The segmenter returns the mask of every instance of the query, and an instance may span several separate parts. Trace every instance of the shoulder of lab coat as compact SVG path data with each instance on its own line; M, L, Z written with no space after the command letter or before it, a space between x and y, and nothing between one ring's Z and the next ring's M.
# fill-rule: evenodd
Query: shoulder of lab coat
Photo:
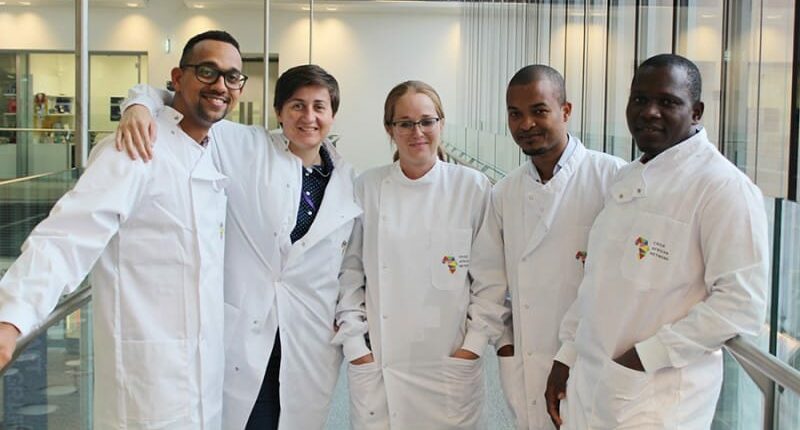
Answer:
M694 305L684 318L663 326L651 337L634 345L644 367L649 372L668 367L683 367L710 351L718 350L726 340L740 334L757 335L764 321L766 309L766 288L769 272L768 223L761 192L750 180L718 152L709 142L697 163L693 173L699 181L707 181L694 223L697 224L705 272L704 277L707 293L706 299Z
M135 104L141 105L147 108L155 118L165 105L170 105L174 94L165 90L157 89L147 84L138 84L128 90L128 97L122 103L120 108L123 113L129 107Z
M92 152L91 163L73 188L60 198L46 219L39 223L22 246L22 253L0 282L0 321L12 322L24 335L34 329L53 309L62 295L71 292L81 283L118 229L131 213L146 189L146 184L150 176L151 166L140 161L131 161L125 152L118 152L114 147L114 138L112 134L104 139Z
M365 336L368 331L365 288L366 283L365 272L363 265L363 213L355 220L351 236L343 259L339 277L340 287L340 294L336 309L336 320L339 328L332 341L333 344L342 345L344 355L349 362L372 352L367 346ZM367 170L355 179L354 190L356 203L361 206L368 188L378 187L382 180L389 174L391 166L383 166Z

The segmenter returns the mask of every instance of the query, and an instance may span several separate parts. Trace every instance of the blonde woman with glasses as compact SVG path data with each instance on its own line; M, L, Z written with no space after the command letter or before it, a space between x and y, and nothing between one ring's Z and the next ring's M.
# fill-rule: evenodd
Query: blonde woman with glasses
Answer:
M466 167L444 162L438 157L445 120L440 98L432 87L420 81L407 81L390 90L385 103L384 127L397 150L395 163L364 172L356 181L355 192L364 213L357 221L343 263L340 279L342 293L337 310L338 332L333 342L342 344L348 366L351 418L353 429L463 429L486 428L483 416L485 394L482 355L488 343L500 338L503 328L505 288L485 288L472 282L468 273L473 256L473 244L489 204L491 185L485 175Z

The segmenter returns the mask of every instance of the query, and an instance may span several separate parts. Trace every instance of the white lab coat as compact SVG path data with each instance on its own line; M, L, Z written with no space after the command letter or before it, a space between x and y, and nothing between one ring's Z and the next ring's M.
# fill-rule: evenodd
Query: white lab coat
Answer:
M721 344L737 334L756 334L763 323L769 260L767 224L762 195L756 186L709 143L704 129L646 163L636 161L622 168L590 233L586 271L574 309L579 317L573 340L573 328L564 327L564 342L556 359L571 366L565 409L565 429L609 429L632 428L663 429L709 429L722 381ZM640 373L611 361L634 345L646 371ZM565 317L564 326L575 322Z
M340 328L335 341L343 344L346 359L351 360L369 353L364 336L368 331L375 362L360 366L348 365L348 373L351 401L351 422L354 429L473 429L485 426L482 415L485 394L482 359L466 360L449 357L461 347L481 355L488 342L496 340L503 330L505 285L479 289L472 286L468 274L472 242L485 216L490 194L490 183L484 175L468 168L438 161L421 179L411 180L405 176L397 163L367 171L357 179L356 194L365 212L356 224L342 269L342 296L336 313Z
M225 265L225 368L223 428L237 430L244 428L257 398L272 350L276 332L280 326L281 351L280 380L280 430L322 429L327 419L342 359L341 347L333 345L335 309L339 293L338 274L355 219L362 211L353 198L354 171L341 157L326 138L324 144L335 164L319 212L305 236L292 245L290 235L295 225L302 186L302 161L289 151L287 138L279 131L269 132L258 126L246 126L223 120L212 127L211 134L219 143L213 155L216 165L230 180ZM135 103L146 105L153 113L171 95L141 84L133 88L123 108Z
M289 235L294 228L302 189L302 162L288 150L288 142L281 132L267 133L262 127L247 127L223 121L211 130L215 138L228 146L219 145L216 155L219 168L230 177L228 217L229 225L226 247L225 294L225 324L226 358L224 406L224 426L227 430L244 428L258 394L273 346L276 330L280 327L281 355L280 376L280 430L322 429L327 419L342 360L341 348L331 343L334 333L335 309L339 294L338 274L355 219L362 211L354 199L353 186L354 172L326 139L324 144L335 166L328 183L320 210L306 235L292 245Z
M227 179L213 167L209 149L204 149L177 127L182 116L172 109L165 109L159 118L159 142L153 163L132 162L124 153L115 151L112 135L95 147L89 166L74 188L60 199L49 216L36 227L23 246L23 252L0 283L0 320L14 323L24 335L32 330L51 312L62 293L73 291L94 265L90 280L93 287L94 337L94 427L100 429L219 429L221 425L223 346L222 267L224 243L226 197L223 188Z
M603 153L587 150L576 137L569 136L574 149L562 162L560 170L545 184L535 181L539 177L532 162L528 162L513 171L493 187L491 212L477 239L471 272L477 284L508 284L512 317L507 322L507 331L496 346L515 344L515 357L499 357L500 376L504 394L515 416L516 429L554 429L547 412L543 394L553 359L560 346L558 335L561 320L576 297L583 273L588 233L596 215L602 209L604 197L614 176L625 161Z

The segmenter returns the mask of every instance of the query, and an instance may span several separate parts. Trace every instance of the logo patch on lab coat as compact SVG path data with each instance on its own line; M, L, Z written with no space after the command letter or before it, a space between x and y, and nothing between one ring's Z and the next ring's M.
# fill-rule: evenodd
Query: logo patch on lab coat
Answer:
M575 259L579 261L580 263L585 265L585 261L587 257L587 253L584 251L577 251L576 256L575 254Z
M640 236L636 239L635 244L638 248L638 259L641 260L650 255L654 257L666 261L670 261L669 252L665 243L657 241L652 241L652 243L648 240Z
M450 273L453 274L455 273L458 267L458 263L454 257L445 255L442 259L441 263L446 265L447 266Z
M639 260L645 258L648 254L650 250L649 244L648 240L640 236L636 239L635 243L638 247L639 251L638 256Z

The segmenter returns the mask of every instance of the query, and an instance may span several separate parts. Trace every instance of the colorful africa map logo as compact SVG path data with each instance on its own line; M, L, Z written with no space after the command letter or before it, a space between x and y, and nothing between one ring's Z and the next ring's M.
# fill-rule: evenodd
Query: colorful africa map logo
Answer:
M648 240L642 237L638 237L636 241L635 240L635 245L637 245L639 250L638 257L640 260L644 258L649 253L650 249L649 243Z
M448 255L444 256L442 260L442 264L446 264L451 274L455 273L458 266L458 264L456 260L453 256L446 256Z

